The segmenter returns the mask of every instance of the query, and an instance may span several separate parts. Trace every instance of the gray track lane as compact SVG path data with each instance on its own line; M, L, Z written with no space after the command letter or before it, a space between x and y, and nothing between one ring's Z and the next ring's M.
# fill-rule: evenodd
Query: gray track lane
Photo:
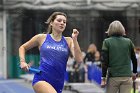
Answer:
M1 90L0 88L0 93L34 93L34 92L30 87L24 86L23 86L22 82L23 84L23 80L0 80L0 86Z
M24 82L26 81L22 79L10 80L5 80L1 79L0 82L0 93L35 93L32 88L31 83L27 82ZM65 91L64 89L63 93L74 93L67 90Z
M15 80L0 80L0 93L35 93L32 88L31 83L27 82L26 83L24 79L17 79ZM94 84L80 83L75 83L71 84L71 87L75 90L77 90L77 92L75 91L63 90L63 92L61 93L104 93L101 89Z

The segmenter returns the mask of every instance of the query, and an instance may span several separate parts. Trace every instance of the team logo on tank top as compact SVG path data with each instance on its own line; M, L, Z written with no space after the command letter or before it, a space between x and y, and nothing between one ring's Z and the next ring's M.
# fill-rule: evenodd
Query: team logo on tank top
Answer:
M56 45L58 46L54 45L56 46L48 45L47 44L47 49L53 49L59 51L63 51L67 52L67 51L66 47L65 49L63 45Z

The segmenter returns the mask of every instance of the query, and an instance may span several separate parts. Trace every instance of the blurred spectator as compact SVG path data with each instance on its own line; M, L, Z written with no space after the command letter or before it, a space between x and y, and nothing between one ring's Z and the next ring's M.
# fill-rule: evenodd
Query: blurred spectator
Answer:
M95 44L91 43L88 48L87 51L87 52L84 58L85 67L86 75L85 73L85 78L86 82L92 82L93 77L92 68L94 66L92 66L95 61L95 60L99 60L100 59L100 55L98 51L97 52L97 48Z
M72 72L73 70L74 59L72 55L70 54L69 58L68 59L67 66L66 70L69 72Z
M73 81L72 78L74 70L73 67L74 61L74 59L71 53L68 59L66 71L66 75L65 80L68 82L72 82Z
M74 72L73 79L74 82L85 82L85 70L84 63L83 62L79 63L78 63L75 61L73 65ZM83 60L85 56L85 53L83 51L82 54Z
M82 62L81 64L80 62L79 71L79 82L85 82L85 73L86 71L84 62ZM84 60L85 54L86 56L85 52L82 52L82 56Z
M74 62L73 66L74 70L74 71L73 75L74 73L73 78L73 82L79 82L79 70L80 64L75 61Z
M67 69L65 79L67 82L72 82L70 83L75 82L84 82L85 80L84 74L85 76L84 62L78 63L75 61L72 55L70 55L68 59L67 66L67 67L66 71ZM82 52L82 57L84 60L85 54L85 52Z
M90 44L87 50L87 52L84 58L84 63L87 64L93 63L95 60L95 55L97 51L96 45L92 43L93 44Z
M98 50L95 54L95 59L94 64L101 68L101 59L100 52Z
M138 64L138 68L137 69L139 74L140 72L140 47L136 47L135 50L137 60Z

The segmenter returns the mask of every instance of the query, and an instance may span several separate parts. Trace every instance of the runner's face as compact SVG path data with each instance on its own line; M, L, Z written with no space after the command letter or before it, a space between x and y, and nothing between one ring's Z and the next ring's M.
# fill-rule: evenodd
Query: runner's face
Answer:
M66 17L62 15L57 15L55 19L52 23L51 26L52 24L52 30L62 32L65 30L66 24Z

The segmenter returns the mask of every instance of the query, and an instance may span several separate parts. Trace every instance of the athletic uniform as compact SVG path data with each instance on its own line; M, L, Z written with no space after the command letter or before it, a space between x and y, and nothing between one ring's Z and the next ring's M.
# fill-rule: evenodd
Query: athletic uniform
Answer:
M49 35L51 34L47 34L46 39L40 48L40 64L39 68L42 72L39 74L35 74L32 84L33 85L39 81L41 81L42 80L47 82L53 86L57 92L58 93L62 93L62 91L64 83L64 75L66 70L66 66L69 55L69 48L67 43L63 35L60 41L57 41L53 40L51 36Z

